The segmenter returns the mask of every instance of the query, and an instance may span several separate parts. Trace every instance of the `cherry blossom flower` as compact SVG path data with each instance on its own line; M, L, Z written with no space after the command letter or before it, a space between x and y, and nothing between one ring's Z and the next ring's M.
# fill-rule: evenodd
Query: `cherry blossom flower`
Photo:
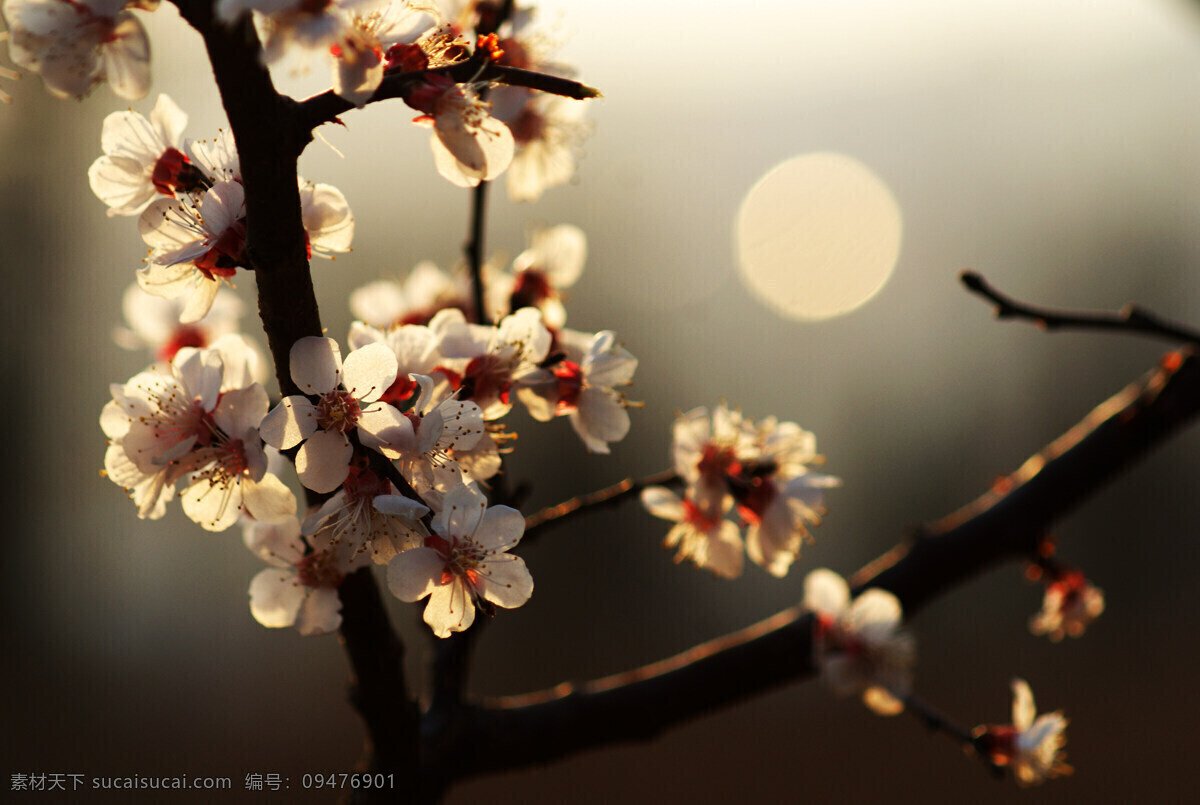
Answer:
M652 486L642 490L641 501L651 514L676 523L664 539L663 548L679 548L674 561L691 560L697 567L710 569L714 574L726 578L736 578L741 574L743 562L743 544L737 526L719 511L705 513L692 500L680 497L666 487Z
M756 423L721 404L710 415L703 406L680 416L674 424L672 454L676 471L687 482L687 497L703 512L727 511L731 505L746 529L746 548L749 558L777 577L785 576L805 541L810 539L808 528L821 523L824 490L841 484L837 478L812 471L808 466L821 460L815 449L815 437L792 422L779 423L773 416Z
M246 232L244 214L244 190L238 181L215 183L197 203L176 199L162 199L150 204L139 220L139 232L151 250L146 266L138 271L138 284L149 293L171 299L185 296L186 300L180 320L185 323L196 322L207 313L222 283L230 280L245 262L244 252Z
M161 518L177 484L182 484L184 512L210 531L228 528L242 511L262 520L275 520L295 511L295 499L276 477L266 473L266 461L256 427L268 408L266 394L261 385L249 381L245 359L240 359L238 342L226 340L217 348L203 350L181 349L170 365L141 372L124 385L112 386L113 400L102 410L101 425L110 442L105 459L105 471L110 480L128 489L142 518Z
M330 55L333 65L333 88L335 93L359 107L365 105L381 83L388 62L385 56L393 46L412 44L441 17L434 8L411 5L406 2L390 2L380 7L351 12L349 28L344 38L330 46Z
M1103 592L1089 583L1081 571L1071 568L1062 568L1046 577L1047 582L1041 611L1032 618L1029 625L1030 631L1035 635L1046 635L1055 643L1065 635L1080 637L1089 625L1104 611L1105 605Z
M158 360L169 362L182 347L207 347L220 337L237 331L245 308L241 299L227 289L219 289L209 313L196 323L184 324L179 321L183 308L182 302L148 294L135 283L127 287L122 299L122 309L128 327L115 328L114 339L124 349L149 349ZM264 378L265 361L256 362L255 378L261 382ZM251 342L247 342L257 357L257 349Z
M57 97L82 99L98 84L107 80L117 97L134 100L144 97L150 86L149 42L141 21L127 9L154 10L158 4L156 0L4 0L3 12L9 27L9 55L17 65L42 76L47 90Z
M508 125L513 135L515 152L506 177L506 192L513 202L532 202L538 200L547 189L568 183L574 176L582 143L590 135L592 128L583 118L586 103L543 93L538 93L527 99L515 112L502 112L499 101L495 101L496 115Z
M1014 679L1012 683L1013 703L1011 725L983 725L974 730L975 746L996 766L1011 766L1018 783L1023 786L1037 785L1050 778L1072 774L1073 768L1065 762L1062 749L1066 741L1064 732L1068 722L1061 710L1037 716L1034 699L1029 685L1023 679Z
M542 380L537 364L546 358L553 338L542 323L540 311L533 308L524 308L506 317L495 328L468 324L459 310L443 310L428 325L440 338L439 350L447 358L463 358L468 360L460 389L461 396L473 400L483 411L485 420L499 419L511 409L510 391L514 383L521 383L527 376Z
M485 433L482 410L474 402L457 400L437 394L433 379L426 375L410 375L420 388L419 396L407 415L415 430L410 437L406 432L404 440L393 443L401 455L395 461L397 467L418 493L427 498L433 493L441 493L464 482L459 465L454 457L460 453L472 450Z
M212 413L213 437L211 443L198 447L176 461L181 468L192 470L181 496L183 512L208 531L221 531L234 524L242 513L257 520L270 522L294 514L296 507L295 497L278 478L266 471L267 461L257 427L267 412L270 403L262 386L256 383L248 387L224 392Z
M434 135L430 140L437 171L451 183L461 187L475 187L482 181L493 181L505 171L513 158L514 142L512 133L506 125L489 114L490 105L479 98L477 87L469 84L458 84L447 76L434 74L426 77L418 87L405 96L405 102L422 113L414 122L434 127Z
M295 515L279 523L263 523L247 519L243 525L243 535L246 547L273 567L260 571L251 582L249 589L251 613L261 625L271 628L295 626L302 635L315 635L335 632L341 623L341 603L337 590L351 569L342 565L336 553L328 551L309 551L300 533L300 524Z
M532 234L530 246L513 260L512 273L496 271L486 278L490 310L506 313L525 307L535 307L542 311L544 324L549 328L557 330L565 326L566 314L560 291L573 285L582 273L586 257L586 238L582 230L572 225L565 224L549 228L539 229Z
M546 422L556 416L569 415L572 426L590 452L609 454L608 443L622 440L631 426L626 408L631 404L614 387L630 384L637 365L637 359L616 342L616 334L611 331L603 331L594 335L568 330L559 332L558 341L567 356L551 368L525 378L518 392L519 397L535 419Z
M303 522L302 531L316 550L337 553L345 567L352 569L365 566L369 556L377 564L386 565L395 554L420 546L427 532L419 520L430 511L425 505L401 495L394 485L365 466L366 461L351 465L341 489Z
M262 421L260 432L267 443L282 450L301 445L296 457L296 468L302 484L316 492L332 492L347 478L354 448L346 434L355 430L365 447L380 447L412 431L411 423L391 406L377 401L394 381L397 366L394 354L384 344L371 344L350 353L343 367L340 349L335 340L319 337L306 337L298 340L290 351L291 378L304 393L318 398L316 404L300 394L286 397Z
M811 571L805 580L804 606L815 613L813 644L816 662L825 681L838 696L861 695L865 704L879 715L895 715L904 709L903 698L911 688L911 668L915 661L915 644L911 636L900 628L902 614L900 602L889 592L876 588L867 589L851 602L849 588L842 577L826 568Z
M373 327L384 330L403 325L428 324L439 311L451 308L458 309L467 317L471 315L472 306L469 274L463 269L448 274L431 261L422 261L415 266L402 283L388 279L374 281L352 292L349 299L350 310L356 318Z
M174 483L187 473L172 463L198 443L203 444L212 438L207 421L219 398L223 366L217 353L192 350L183 352L167 367L150 369L136 375L125 384L114 384L110 389L113 399L103 408L100 424L110 442L105 459L105 471L108 478L128 490L139 510L139 517L156 519L164 515L166 501L174 494Z
M107 214L111 216L139 214L159 195L174 197L180 193L205 189L211 182L189 158L181 135L188 118L168 96L160 94L148 119L133 111L114 112L104 119L101 137L101 146L104 154L89 167L89 181L94 194L109 207Z
M438 637L448 637L451 633L466 630L474 622L476 606L490 610L489 604L506 608L519 607L529 599L533 590L533 581L522 559L507 552L519 542L524 530L524 518L517 510L504 506L487 507L483 494L468 485L460 485L446 494L443 509L433 520L434 535L426 538L424 546L400 553L390 561L387 576L389 590L402 601L414 602L429 596L423 618Z

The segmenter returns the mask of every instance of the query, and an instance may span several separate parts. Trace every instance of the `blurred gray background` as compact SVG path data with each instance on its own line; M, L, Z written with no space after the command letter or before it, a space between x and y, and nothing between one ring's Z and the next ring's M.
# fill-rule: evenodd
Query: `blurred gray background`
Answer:
M666 466L673 412L726 399L754 418L773 414L811 429L844 487L830 494L827 521L786 580L751 567L733 583L675 564L657 547L667 527L631 504L551 533L524 553L538 586L527 607L499 615L481 642L472 691L511 694L622 671L748 624L800 600L805 572L823 565L848 574L895 543L911 527L966 503L1155 362L1169 344L1091 334L1043 334L1026 325L993 322L988 307L960 290L956 272L971 266L1014 295L1052 305L1111 309L1133 300L1193 326L1200 324L1200 19L1194 6L1171 0L884 2L879 0L664 4L562 2L544 6L546 23L562 14L563 56L602 92L577 183L519 207L494 194L488 247L516 254L529 222L578 224L589 234L589 262L568 306L571 327L615 330L639 359L632 433L606 457L588 456L563 420L540 427L522 415L511 477L536 481L531 508ZM238 530L209 535L174 510L161 522L141 522L118 488L99 476L105 442L97 421L110 383L128 380L146 361L109 343L122 295L145 251L132 219L108 219L85 182L105 114L128 106L103 87L83 103L55 101L29 76L3 85L16 99L0 111L6 398L4 610L4 772L231 775L236 792L213 800L271 800L239 791L245 774L279 772L297 784L301 773L349 770L359 755L362 728L345 700L347 665L337 640L262 629L248 614L246 587L261 565L242 547ZM1084 638L1053 645L1025 628L1042 595L1012 564L954 591L917 616L919 693L966 724L1008 721L1010 677L1027 678L1042 709L1065 709L1074 777L1023 795L908 717L883 720L809 682L694 722L652 745L612 748L545 768L462 785L449 802L924 801L1164 802L1192 797L1197 723L1200 433L1192 429L1168 444L1060 525L1061 554L1106 591L1109 609ZM730 234L739 202L762 174L786 158L813 151L841 151L869 166L893 191L905 220L900 261L891 282L861 310L823 323L791 322L761 307L739 281ZM438 178L411 109L395 103L350 114L321 132L347 159L316 142L301 161L305 177L338 185L358 216L355 252L314 268L324 321L335 338L345 339L348 290L380 276L400 276L420 259L454 263L466 230L468 195ZM187 135L205 138L224 124L199 39L168 4L146 18L155 44L155 85L191 114ZM417 660L428 644L418 607L396 604L393 613ZM238 290L253 300L252 276Z

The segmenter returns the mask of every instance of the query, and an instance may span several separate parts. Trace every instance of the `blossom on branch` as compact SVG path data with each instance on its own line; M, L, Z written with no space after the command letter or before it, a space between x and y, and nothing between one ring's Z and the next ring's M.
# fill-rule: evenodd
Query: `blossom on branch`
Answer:
M222 283L227 283L246 262L244 251L246 237L244 191L239 181L215 183L198 201L163 198L151 204L139 218L139 232L151 250L146 266L138 271L138 283L146 292L169 299L185 297L186 301L180 320L186 323L196 322L207 313Z
M128 9L155 10L159 0L4 0L3 13L8 25L10 58L20 67L41 75L47 90L57 97L82 99L98 84L107 80L116 96L130 100L139 99L147 93L150 85L150 45L142 22Z
M529 379L539 383L542 377L538 365L547 357L552 341L551 334L542 323L540 311L534 308L524 308L504 318L494 327L468 324L459 310L443 310L434 317L429 326L440 339L439 349L446 358L465 360L459 396L474 401L483 411L485 420L494 420L503 417L512 407L510 393L514 385Z
M125 349L147 349L159 360L169 362L182 347L209 347L220 337L237 332L244 307L241 299L228 289L219 289L209 313L197 322L185 324L179 321L184 306L179 299L171 300L145 293L136 282L127 287L122 299L122 308L127 326L114 329L114 340ZM255 346L247 339L254 364L252 369L255 379L261 382L265 379L266 365Z
M412 426L406 418L389 405L378 401L395 379L397 365L395 355L383 344L370 344L349 354L343 366L340 349L334 340L315 336L298 339L290 350L290 376L304 394L286 397L262 421L260 431L267 444L284 450L301 445L296 457L296 468L302 484L316 492L333 492L347 478L354 449L347 434L355 430L364 446L380 447L397 437L391 433L411 432ZM314 404L305 394L317 397Z
M1012 684L1013 698L1012 725L981 725L974 730L975 747L996 766L1010 766L1019 784L1023 786L1036 785L1050 778L1072 774L1073 768L1064 761L1065 729L1068 723L1061 710L1037 716L1033 695L1028 684L1023 679L1013 679Z
M482 181L493 181L506 170L513 158L514 142L510 128L489 114L490 105L479 97L479 87L468 84L457 84L452 78L442 75L429 75L404 97L406 103L423 113L413 122L434 127L431 145L437 170L447 180L460 187L475 187Z
M184 192L203 191L212 182L191 160L181 134L187 122L187 116L167 95L160 95L148 119L131 110L115 112L106 117L102 127L101 146L104 154L89 167L89 183L95 195L109 206L108 216L139 214L159 195L173 198Z
M651 486L641 491L641 501L650 514L676 523L663 541L663 548L679 548L674 561L690 560L699 568L707 568L717 575L726 578L736 578L741 574L743 563L743 543L737 526L726 518L723 511L704 512L693 500L681 497L665 487Z
M560 291L575 284L583 272L587 249L586 237L581 229L569 224L537 229L532 234L529 247L514 259L511 273L495 271L486 276L490 312L504 314L525 307L535 307L542 311L544 324L551 329L560 329L566 324L566 314Z
M1046 635L1054 642L1061 640L1064 635L1080 637L1089 625L1104 611L1105 605L1103 591L1091 585L1081 571L1071 568L1060 568L1046 576L1046 587L1041 611L1032 618L1029 625L1030 631L1035 635Z
M815 614L813 645L816 663L826 684L839 696L861 695L864 703L879 715L894 715L904 710L903 698L911 688L911 669L915 661L915 643L911 635L901 629L902 612L900 603L892 593L876 588L868 589L851 601L849 587L841 576L827 569L816 569L805 578L804 606Z
M700 407L681 415L674 424L672 454L675 470L688 486L682 503L696 525L706 525L705 530L722 534L721 527L713 518L733 513L744 528L747 556L777 578L785 575L809 536L808 528L821 523L824 490L841 484L838 478L812 471L810 466L822 460L815 450L815 437L795 424L769 417L757 423L742 417L741 413L720 404L710 416L706 408Z
M343 564L335 552L310 550L303 540L298 519L294 515L283 522L271 524L248 520L243 523L243 538L248 549L272 566L259 572L251 582L249 589L251 613L258 622L268 628L295 626L301 635L316 635L334 632L341 624L341 603L337 590L351 569Z
M622 440L631 426L627 408L632 404L614 387L630 385L637 366L637 359L617 343L614 331L603 331L594 335L565 329L558 334L558 343L564 352L564 358L549 368L525 377L518 392L519 398L536 420L548 421L556 416L568 416L574 429L591 453L609 454L608 443Z
M367 467L365 460L352 464L341 488L302 523L302 532L315 549L337 554L341 563L350 570L365 566L369 556L377 564L386 564L396 554L418 546L427 534L419 519L429 512L429 507L401 495L394 485Z
M444 271L431 261L421 261L409 273L403 282L387 279L376 280L353 291L349 299L350 311L362 322L380 330L387 330L404 325L427 325L439 311L451 308L461 311L465 318L472 316L470 277L462 265L452 273Z
M429 597L424 613L424 620L438 637L448 637L451 633L466 630L474 621L476 607L490 609L489 604L509 609L522 606L532 594L533 580L522 559L507 552L519 542L524 530L524 518L517 510L504 506L487 507L483 494L471 486L459 485L446 494L443 509L433 520L434 535L426 538L424 546L400 553L392 559L388 567L387 581L390 591L402 601L413 602Z
M184 512L208 531L225 530L243 513L263 521L275 521L295 512L295 496L270 472L257 429L268 407L264 387L250 379L244 343L229 335L211 349L182 348L170 365L162 369L154 367L111 389L113 400L102 410L101 425L110 442L105 459L105 471L110 480L125 488L138 506L139 516L155 519L164 515L166 502L180 485Z

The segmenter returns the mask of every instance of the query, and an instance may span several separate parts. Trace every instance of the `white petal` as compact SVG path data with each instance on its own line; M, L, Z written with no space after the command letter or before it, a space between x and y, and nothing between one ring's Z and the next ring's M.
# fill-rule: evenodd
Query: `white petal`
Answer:
M342 369L343 383L355 398L367 403L378 400L396 379L398 367L397 359L391 348L387 344L377 343L367 345L350 353L347 357Z
M353 448L346 436L342 433L318 430L301 445L296 457L296 470L301 482L306 488L319 493L332 492L338 488L346 478L349 471L349 463L353 453Z
M501 607L510 609L521 606L531 597L533 589L533 580L523 560L516 556L503 554L491 558L480 565L477 586L480 594L487 600Z
M421 547L398 554L389 563L387 573L387 582L390 591L401 601L414 602L430 594L439 586L445 567L445 560L433 549Z
M1012 709L1012 719L1013 725L1019 731L1028 730L1033 723L1036 712L1036 708L1031 688L1025 680L1018 678L1012 680L1011 687L1014 697Z
M440 536L461 538L474 535L486 509L486 500L483 494L472 486L461 484L446 493L443 503L443 507L433 522L433 528Z
M295 618L295 625L300 634L307 636L332 633L340 627L342 621L340 597L335 589L321 588L313 589L308 587L308 594Z
M519 542L524 532L525 521L520 512L508 506L498 505L487 509L475 533L475 538L481 547L491 552L508 550Z
M290 570L267 568L255 576L249 587L250 609L255 619L264 626L274 628L290 626L295 622L297 614L306 596L307 588L299 582L294 572Z
M847 608L849 601L849 589L844 579L836 573L827 569L821 568L812 571L807 575L804 585L805 589L804 606L811 611L835 616Z
M266 443L283 450L293 447L313 434L317 429L316 408L306 397L295 395L283 399L277 406L268 413L259 426L260 434Z
M258 482L246 478L242 481L243 491L242 503L248 515L260 521L269 522L285 521L289 518L293 519L297 509L296 497L278 477L267 473Z
M659 486L652 486L643 489L640 497L643 504L649 513L660 518L676 522L683 520L685 511L682 499L668 488Z
M474 604L461 580L457 579L452 583L438 587L431 594L422 618L432 629L435 635L442 638L448 637L452 632L464 631L472 625L475 617Z
M291 375L293 380L304 394L322 394L333 390L340 384L342 365L341 354L337 342L332 339L316 336L308 336L297 340L290 350L289 357Z
M411 454L415 446L415 439L412 422L403 414L389 404L377 403L373 407L362 413L358 422L358 431L360 440L364 446L377 450L389 458L396 459L407 453Z

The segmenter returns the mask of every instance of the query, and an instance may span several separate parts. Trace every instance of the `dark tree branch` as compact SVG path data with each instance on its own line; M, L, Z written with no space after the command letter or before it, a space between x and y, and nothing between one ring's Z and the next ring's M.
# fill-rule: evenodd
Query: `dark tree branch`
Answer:
M430 770L457 779L540 764L606 745L649 738L703 714L812 675L811 617L795 606L749 628L699 646L661 663L581 685L566 684L526 695L484 701L464 711L465 727L450 750L428 760ZM1200 413L1200 361L1189 351L1167 354L1158 367L1098 407L1081 422L971 504L923 529L917 541L897 547L863 569L853 578L858 591L868 586L890 590L899 598L907 615L984 569L1005 559L1032 557L1046 529Z
M1094 329L1136 333L1176 341L1200 343L1200 332L1163 319L1153 312L1132 304L1127 305L1118 312L1100 312L1057 310L1024 304L998 291L977 272L967 270L960 273L960 280L972 292L996 304L996 317L1002 319L1027 319L1046 331L1062 329Z
M486 307L485 300L486 295L483 274L486 228L486 217L489 182L482 181L472 189L471 199L470 232L464 247L471 279L472 297L476 322L481 325L488 326L492 324L490 314Z
M617 503L631 496L637 495L648 486L669 484L680 480L674 470L666 470L639 479L627 478L613 485L591 493L574 497L566 501L543 509L525 518L525 533L523 540L527 545L532 534L550 523L561 522L596 506Z
M487 81L546 92L578 100L601 97L598 90L573 80L485 61L478 56L456 64L426 71L390 74L385 76L379 88L365 104L371 104L405 96L417 82L436 75L448 75L456 82ZM306 143L311 140L311 131L321 125L337 121L338 116L356 108L354 104L342 98L330 90L300 102L296 134Z

